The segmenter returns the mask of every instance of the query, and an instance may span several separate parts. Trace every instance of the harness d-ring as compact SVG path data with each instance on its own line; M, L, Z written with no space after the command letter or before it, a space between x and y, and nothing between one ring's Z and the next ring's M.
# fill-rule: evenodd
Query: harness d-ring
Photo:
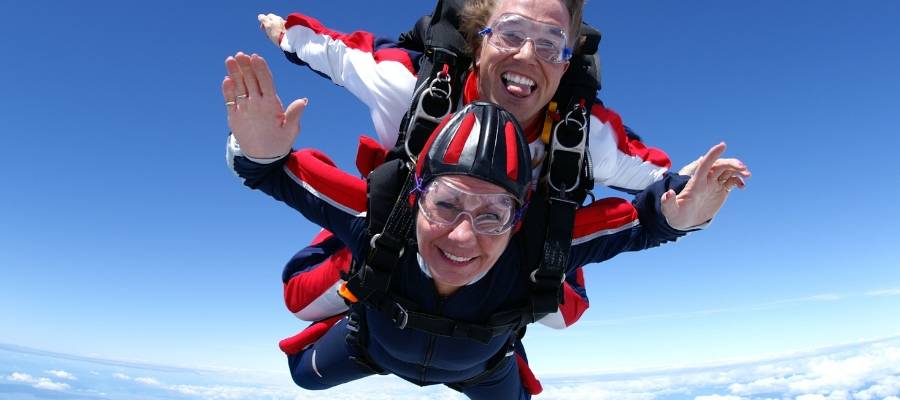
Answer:
M437 124L444 118L452 112L453 102L451 101L452 91L451 78L448 72L442 70L437 73L435 79L431 80L418 98L416 107L408 126L413 126L416 120L422 119ZM435 116L429 114L425 109L423 105L427 97L447 102L447 107L442 114ZM404 142L404 148L409 158L414 162L417 160L418 154L414 154L409 148L410 136L407 136ZM439 85L446 85L446 89L438 86Z

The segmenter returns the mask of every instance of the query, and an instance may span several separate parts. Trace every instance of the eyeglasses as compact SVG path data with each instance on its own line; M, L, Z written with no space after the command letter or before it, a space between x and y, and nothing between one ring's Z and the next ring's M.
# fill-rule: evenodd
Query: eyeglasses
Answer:
M461 216L465 215L470 219L472 226L476 233L486 235L500 235L510 230L518 220L518 202L514 196L504 193L479 194L466 191L456 186L449 181L438 177L431 182L418 198L419 208L426 219L432 223L444 226L455 224Z
M518 14L506 13L496 19L492 25L481 30L479 34L483 36L488 36L487 42L500 51L507 52L518 50L530 39L533 44L535 53L537 57L549 63L564 63L572 57L572 49L568 46L567 35L564 29L557 26L532 20Z

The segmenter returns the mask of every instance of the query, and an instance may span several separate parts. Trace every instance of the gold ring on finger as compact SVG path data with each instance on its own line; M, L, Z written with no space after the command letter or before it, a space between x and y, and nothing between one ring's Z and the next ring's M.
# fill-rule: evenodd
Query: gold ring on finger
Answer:
M226 101L224 104L227 106L233 106L237 103L234 101Z
M248 97L248 95L246 94L241 94L236 97L238 99L244 99Z

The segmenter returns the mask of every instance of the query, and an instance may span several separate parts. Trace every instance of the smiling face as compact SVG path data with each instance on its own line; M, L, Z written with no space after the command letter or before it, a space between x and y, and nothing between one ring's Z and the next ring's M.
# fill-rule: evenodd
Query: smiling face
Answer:
M432 223L419 210L416 220L416 232L419 252L433 278L438 293L443 296L449 295L488 271L494 265L508 245L511 235L510 231L497 235L477 234L473 228L471 219L465 216L457 219L453 224L445 225ZM499 186L473 177L459 175L441 177L460 189L473 193L508 193Z
M527 41L520 49L504 52L484 41L478 50L476 62L479 78L479 91L481 99L496 103L510 111L525 127L532 126L554 94L569 63L555 64L539 59L536 55L532 41ZM566 29L570 24L569 14L564 3L558 0L500 0L488 21L490 25L499 17L508 13L517 14L536 21L557 26Z

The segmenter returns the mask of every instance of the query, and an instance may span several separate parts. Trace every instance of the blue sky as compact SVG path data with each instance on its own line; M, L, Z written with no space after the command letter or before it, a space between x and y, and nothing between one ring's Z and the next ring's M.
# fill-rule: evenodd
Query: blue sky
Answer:
M0 204L0 342L66 353L169 365L285 371L276 343L303 326L282 307L280 267L317 230L292 210L242 186L224 165L225 116L220 93L224 57L239 50L260 53L270 61L282 99L311 98L298 146L320 148L350 169L357 136L373 132L365 108L338 87L287 62L256 27L256 13L304 11L339 31L361 28L392 37L429 8L428 2L351 2L340 8L329 2L154 2L135 6L103 1L74 4L7 2L0 4L0 46L4 51L5 96L0 97L0 128L7 168ZM561 332L532 328L526 341L535 370L548 375L699 364L774 355L900 335L900 232L895 154L897 105L900 101L900 5L890 1L844 2L613 2L596 0L588 3L585 18L602 30L603 100L652 145L663 148L680 167L722 139L754 171L747 190L734 195L709 230L661 248L623 256L586 269L591 308L577 326Z

